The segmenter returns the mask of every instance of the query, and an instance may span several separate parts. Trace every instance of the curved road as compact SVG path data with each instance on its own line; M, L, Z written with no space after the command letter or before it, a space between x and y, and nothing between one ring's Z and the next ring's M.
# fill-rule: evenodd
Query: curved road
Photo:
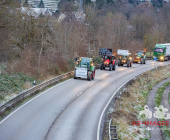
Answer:
M131 78L138 74L150 69L154 68L153 61L147 61L147 64L143 65L139 64L133 64L132 68L122 67L117 67L116 71L100 70L96 70L96 76L94 80L90 81L79 79L70 79L64 82L54 86L38 95L15 110L4 119L0 123L0 140L97 140L97 130L100 116L105 106L110 98L117 89L124 83ZM156 66L170 64L170 61L166 62L155 62Z

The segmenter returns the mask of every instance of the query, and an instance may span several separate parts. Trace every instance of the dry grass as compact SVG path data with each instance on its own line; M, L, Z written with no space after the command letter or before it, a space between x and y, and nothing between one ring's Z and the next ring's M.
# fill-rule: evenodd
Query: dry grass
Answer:
M130 84L122 94L121 99L117 99L115 103L115 110L113 113L109 114L110 118L108 119L112 118L113 123L118 125L119 129L118 130L119 139L124 140L131 140L143 138L147 138L149 137L149 133L145 130L146 126L141 127L133 126L133 121L139 121L138 115L140 111L144 109L144 105L145 105L147 101L148 95L153 86L164 79L170 77L170 66L163 66L165 67L160 67L157 69L150 71L147 72L143 74L136 79L135 80L131 86ZM106 134L105 140L109 139L108 138Z
M22 89L27 89L32 87L32 83L28 82L27 82L23 85Z

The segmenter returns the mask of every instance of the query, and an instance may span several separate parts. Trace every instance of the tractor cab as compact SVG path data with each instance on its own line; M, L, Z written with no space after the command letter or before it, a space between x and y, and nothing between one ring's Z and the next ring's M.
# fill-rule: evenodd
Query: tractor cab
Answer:
M102 58L104 64L107 65L108 65L113 62L115 58L113 54L112 56L103 55Z
M135 53L135 57L142 57L142 59L145 55L145 51L138 51Z
M80 57L81 58L76 58L76 63L77 67L86 68L91 68L89 67L93 66L93 59L92 58Z

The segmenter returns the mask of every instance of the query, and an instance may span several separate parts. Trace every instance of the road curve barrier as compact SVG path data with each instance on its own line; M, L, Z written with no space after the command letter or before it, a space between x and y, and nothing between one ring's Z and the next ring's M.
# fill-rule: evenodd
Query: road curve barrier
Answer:
M50 86L54 85L68 78L70 78L74 75L74 71L73 71L66 73L49 80L46 81L31 88L27 90L22 92L12 99L0 106L0 118L1 118L5 117L8 113L8 111L10 111L16 107L26 99L33 96L37 93L45 89Z
M0 118L1 118L5 117L8 113L20 104L26 99L33 96L39 92L45 89L50 86L54 85L66 79L70 78L74 75L74 71L72 71L67 73L66 73L51 79L43 82L43 83L37 85L33 87L26 90L25 90L19 94L18 95L7 102L1 105L0 108ZM99 65L96 65L95 68L98 69L99 69Z

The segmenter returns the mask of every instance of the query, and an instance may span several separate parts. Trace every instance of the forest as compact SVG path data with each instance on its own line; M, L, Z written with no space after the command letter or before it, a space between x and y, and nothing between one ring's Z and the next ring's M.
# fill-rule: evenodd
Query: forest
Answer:
M31 13L22 12L20 2L13 0L0 0L0 63L6 64L5 73L16 73L21 72L29 76L34 76L40 80L44 80L57 75L73 70L75 57L79 56L84 57L94 57L98 63L100 63L99 48L103 47L112 49L115 54L118 49L128 49L133 55L136 50L142 50L146 49L148 55L152 55L152 50L156 43L166 43L170 42L170 5L168 2L164 2L160 0L153 0L152 3L148 2L139 3L137 0L118 0L120 1L112 0L97 0L94 2L87 0L83 1L83 12L85 15L85 21L80 21L76 20L74 12L80 10L79 6L74 1L63 0L58 5L59 13L63 13L66 15L63 21L59 21L57 17L51 16L45 16L42 14L36 17ZM29 5L26 5L30 12Z

